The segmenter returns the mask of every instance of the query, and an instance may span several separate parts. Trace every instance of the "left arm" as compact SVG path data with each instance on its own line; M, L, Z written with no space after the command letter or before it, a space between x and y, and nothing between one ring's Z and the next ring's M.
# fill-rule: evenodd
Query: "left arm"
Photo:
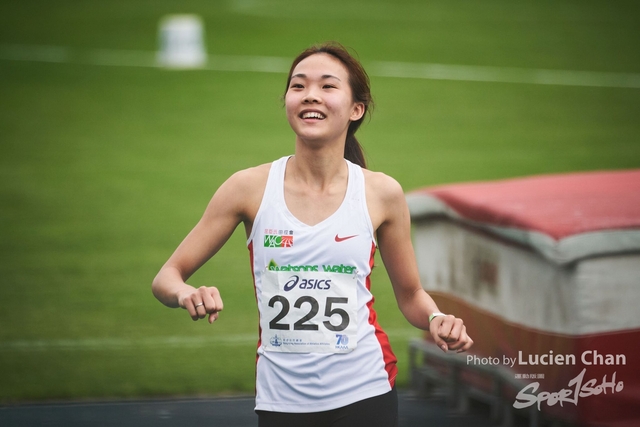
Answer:
M410 217L403 190L395 180L383 174L368 172L367 177L367 198L372 221L377 234L379 250L390 279L399 308L405 317L413 326L425 330L429 330L437 345L445 351L450 350L465 351L471 347L473 342L466 332L466 328L462 320L452 315L434 317L429 324L429 316L440 311L435 302L421 286L417 264L411 238Z

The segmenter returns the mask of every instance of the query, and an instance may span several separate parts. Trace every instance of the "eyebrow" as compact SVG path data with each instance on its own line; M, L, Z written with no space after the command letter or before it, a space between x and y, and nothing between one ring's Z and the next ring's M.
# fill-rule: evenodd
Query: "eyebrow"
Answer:
M338 77L328 74L326 74L321 76L321 79L326 79L333 78L339 81L341 81ZM307 78L307 75L302 73L297 73L299 74L292 75L291 78Z

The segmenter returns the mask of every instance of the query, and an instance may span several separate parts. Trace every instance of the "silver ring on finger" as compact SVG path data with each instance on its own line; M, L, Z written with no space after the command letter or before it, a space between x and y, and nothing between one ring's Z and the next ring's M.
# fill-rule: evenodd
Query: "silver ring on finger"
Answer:
M202 302L200 303L195 305L195 308L197 308L204 305L204 303Z

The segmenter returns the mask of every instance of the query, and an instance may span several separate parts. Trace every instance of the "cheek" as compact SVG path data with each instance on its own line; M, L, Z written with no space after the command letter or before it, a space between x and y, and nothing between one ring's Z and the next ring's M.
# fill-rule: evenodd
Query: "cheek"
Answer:
M295 94L291 94L289 91L285 96L284 103L285 101L285 108L287 116L289 116L294 113L293 112L299 103L299 101L296 96Z
M342 119L349 120L352 112L352 104L349 100L341 99L337 99L331 104L330 108L334 113L336 115Z
M296 99L296 95L292 96L287 95L284 100L285 104L284 106L287 120L290 126L294 128L298 125L296 120L299 109L299 103Z

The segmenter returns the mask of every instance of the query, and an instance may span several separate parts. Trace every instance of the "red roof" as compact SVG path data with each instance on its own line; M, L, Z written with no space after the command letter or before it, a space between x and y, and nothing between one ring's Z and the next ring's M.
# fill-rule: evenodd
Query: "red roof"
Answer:
M503 227L509 227L541 232L557 240L573 235L589 232L618 229L640 228L640 170L628 170L624 171L608 171L539 176L498 181L445 185L417 190L414 194L426 193L439 199L465 219L476 222Z

